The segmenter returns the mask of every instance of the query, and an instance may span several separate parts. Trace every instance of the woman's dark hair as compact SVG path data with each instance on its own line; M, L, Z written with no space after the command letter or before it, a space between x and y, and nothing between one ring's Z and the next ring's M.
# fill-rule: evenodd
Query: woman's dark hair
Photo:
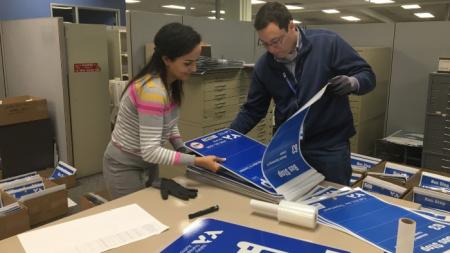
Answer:
M267 27L268 23L276 23L280 29L288 30L288 26L291 20L293 20L291 13L288 10L285 5L277 2L268 2L262 6L258 11L255 18L254 26L257 31L259 31Z
M201 37L199 33L195 31L192 27L184 25L180 23L170 23L163 26L157 33L154 38L154 46L155 44L154 52L150 60L137 75L130 80L125 89L123 95L131 84L135 81L147 74L159 74L162 81L172 101L178 105L181 104L183 93L181 80L177 80L170 84L167 83L167 71L166 66L163 60L163 56L165 56L171 60L173 60L189 53L201 42Z

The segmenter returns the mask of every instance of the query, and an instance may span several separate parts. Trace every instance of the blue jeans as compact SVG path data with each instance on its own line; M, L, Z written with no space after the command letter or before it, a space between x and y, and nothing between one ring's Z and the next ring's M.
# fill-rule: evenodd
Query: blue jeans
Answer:
M344 185L349 185L350 180L352 172L351 164L350 151L350 145L348 141L331 147L329 147L311 150L306 149L302 149L302 154L308 163L319 172L325 176L326 180L336 183Z

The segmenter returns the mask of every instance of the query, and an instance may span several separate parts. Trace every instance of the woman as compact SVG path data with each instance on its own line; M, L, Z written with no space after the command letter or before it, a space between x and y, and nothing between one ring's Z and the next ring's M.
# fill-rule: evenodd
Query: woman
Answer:
M145 188L148 176L151 180L158 177L158 164L175 165L197 165L215 171L219 169L219 163L223 159L213 156L199 157L167 149L162 146L168 139L176 150L183 150L183 144L177 125L177 121L182 98L182 82L188 79L192 73L196 71L196 60L200 57L201 47L201 36L190 27L177 23L171 23L162 27L154 37L155 50L149 63L144 67L140 73L129 82L122 96L115 127L104 155L103 170L106 185L113 199ZM174 181L169 185L173 186Z

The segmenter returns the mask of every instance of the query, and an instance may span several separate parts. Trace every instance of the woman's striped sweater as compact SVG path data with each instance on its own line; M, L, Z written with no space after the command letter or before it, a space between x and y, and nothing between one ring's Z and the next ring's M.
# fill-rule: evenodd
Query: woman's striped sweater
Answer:
M184 146L177 125L179 113L179 107L170 100L164 85L159 77L153 77L149 75L145 76L133 82L122 97L115 127L111 139L113 145L125 152L140 156L146 162L157 164L175 165L179 164L188 165L193 165L195 156L174 151L163 147L164 143L169 140L175 149Z

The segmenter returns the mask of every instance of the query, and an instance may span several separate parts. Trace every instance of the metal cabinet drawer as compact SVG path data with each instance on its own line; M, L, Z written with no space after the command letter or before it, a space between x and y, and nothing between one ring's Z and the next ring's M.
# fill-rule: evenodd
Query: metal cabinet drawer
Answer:
M450 156L445 156L437 154L425 152L423 153L422 162L422 167L429 169L441 171L448 173L450 173Z

